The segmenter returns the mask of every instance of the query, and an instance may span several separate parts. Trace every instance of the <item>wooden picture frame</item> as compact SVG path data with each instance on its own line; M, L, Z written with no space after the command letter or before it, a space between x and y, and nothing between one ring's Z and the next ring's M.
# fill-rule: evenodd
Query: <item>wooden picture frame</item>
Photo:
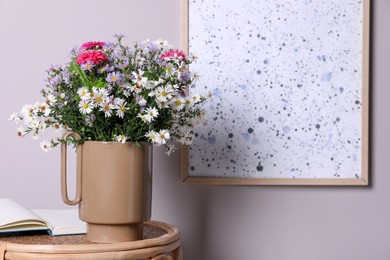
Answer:
M340 69L342 72L334 72L335 76L340 74L337 80L339 80L337 84L333 84L329 78L331 77L333 72L327 73L319 73L320 76L316 76L316 79L318 79L319 83L313 82L316 80L312 80L313 84L308 84L309 89L325 87L333 88L334 90L339 92L334 94L337 100L333 102L330 109L336 109L331 111L331 113L325 113L327 117L327 115L334 115L336 119L331 122L330 120L326 121L326 118L318 124L312 123L305 129L306 133L302 133L299 138L295 139L303 138L302 139L311 134L306 134L308 130L306 129L309 128L311 132L312 131L317 131L315 136L321 136L322 127L328 129L326 133L323 134L324 139L327 135L330 138L335 138L336 139L329 143L327 148L320 148L324 150L315 150L313 153L316 159L314 160L306 157L307 161L301 160L303 161L297 164L301 167L288 166L287 161L292 160L288 157L289 153L279 156L278 161L282 164L284 168L280 168L276 171L274 171L278 173L271 176L261 175L263 174L258 174L259 169L261 173L265 172L267 167L269 168L271 173L273 170L272 165L277 168L275 161L277 156L271 156L270 158L270 153L261 150L257 150L257 155L262 154L256 157L263 162L262 164L258 163L257 168L257 173L251 165L252 172L243 168L244 170L235 169L237 175L230 173L226 173L232 168L228 165L235 163L234 158L230 157L229 152L225 150L225 147L221 148L224 145L231 141L226 137L227 142L222 141L222 143L219 151L224 151L220 153L226 154L220 157L226 156L220 160L222 160L217 167L210 166L209 158L207 154L212 154L215 156L214 160L218 160L215 155L218 154L217 150L214 150L208 146L208 142L211 145L215 145L215 139L219 137L219 135L212 135L212 138L208 138L205 133L207 132L196 134L199 136L195 140L195 149L192 155L190 148L186 146L182 146L181 153L181 162L182 182L190 184L221 184L244 185L330 185L335 186L339 185L344 186L363 186L368 185L369 157L369 46L370 38L369 34L370 24L370 0L364 0L359 3L352 3L355 5L350 8L345 8L346 11L351 9L356 10L353 12L345 11L344 13L339 9L332 7L328 9L324 8L325 9L316 8L315 12L307 15L310 16L327 17L332 24L329 28L325 28L324 30L329 29L327 32L329 36L333 39L337 39L336 45L338 41L341 46L339 51L336 47L330 50L334 53L338 52L341 53L347 53L345 57L341 56L340 60L348 60L351 56L350 63L345 64L342 66L339 63L335 62L334 68ZM182 2L183 14L183 22L182 41L183 39L182 45L183 49L188 53L192 53L191 44L191 37L196 40L197 43L203 44L202 41L212 43L217 40L219 36L218 33L224 30L229 30L236 25L234 23L237 21L237 23L249 23L248 28L251 28L250 24L253 24L249 18L254 17L252 10L256 10L252 6L247 3L253 4L252 1L245 2L248 6L247 13L239 13L239 10L235 10L234 8L229 9L229 14L225 13L221 13L221 9L230 7L225 7L221 8L221 4L227 4L227 2L222 0L218 0L208 1L208 6L206 11L202 9L205 3L198 0L194 0L190 2L189 0L185 0ZM239 126L233 124L229 125L232 122L227 122L217 123L226 129L230 128L235 129L240 127L244 130L248 128L248 133L243 133L241 139L240 143L245 143L247 150L252 149L252 144L255 148L262 145L258 140L263 140L262 144L272 142L270 139L275 138L281 138L281 136L286 139L289 134L294 134L294 130L297 132L305 128L303 127L293 129L292 127L281 128L282 125L279 126L276 122L284 121L288 121L288 119L280 117L280 118L276 120L274 119L281 114L279 110L279 114L275 113L275 118L273 118L271 113L269 113L269 127L273 128L271 132L276 134L272 137L264 140L265 136L271 137L269 135L263 134L267 132L264 128L259 130L256 138L251 137L254 130L248 125L243 124ZM252 54L257 48L246 48L245 45L253 38L258 37L258 39L262 39L267 38L261 32L259 33L254 30L248 31L246 36L243 36L244 33L243 30L238 30L234 33L236 33L237 39L239 38L241 39L247 37L247 41L243 46L238 46L236 42L226 41L228 40L224 39L224 43L220 46L217 44L215 44L211 47L214 48L223 49L222 46L234 45L236 49L242 48L249 53L252 51ZM351 79L349 76L356 77L358 74L358 78L355 85L351 87L353 91L357 97L355 103L359 107L348 107L340 105L340 110L337 106L340 104L344 104L343 102L340 102L340 100L346 101L345 105L350 103L346 102L351 100L351 97L345 95L347 94L343 86L344 86L342 80L346 81L350 81ZM292 16L286 15L284 16L279 14L286 10L287 7L279 7L284 5L278 5L280 6L273 10L267 10L271 13L279 13L275 16L271 15L269 16L273 18L278 17L274 21L265 19L265 15L262 12L263 9L258 9L259 13L261 13L263 21L267 21L269 27L276 28L284 28L282 27L273 26L273 22L277 23L283 23L283 18L286 25L292 21L285 21ZM283 33L286 37L280 42L280 47L278 50L278 54L274 57L283 57L283 54L278 55L283 52L283 48L287 47L296 48L294 51L297 52L301 51L299 44L293 46L288 43L284 45L283 41L287 38L293 34L287 30ZM307 7L301 5L297 7L289 5L289 1L285 1L285 5L288 6L290 12L301 13L298 15L292 15L293 18L304 19L305 13L302 12L302 9ZM308 48L303 51L307 51L305 52L302 51L303 54L296 60L300 60L303 65L305 60L314 60L312 55L307 53L313 52L313 48L310 49L310 44L307 45ZM308 41L312 39L309 37L314 37L312 31L303 32L302 28L297 27L295 32L302 33L303 45ZM332 93L332 97L329 93L321 92L322 94L318 94L319 92L311 92L305 96L305 100L310 99L315 100L312 102L316 102L317 100L314 94L316 93L320 98L328 94L330 99L334 98ZM350 38L352 34L357 42L358 42L355 47L350 47L352 48L347 50L343 49L346 45L341 45ZM204 70L199 72L201 77L205 74L207 78L209 75L214 73L213 69L217 67L214 66L213 68L208 68L208 66L203 66ZM332 55L329 57L324 55L320 56L321 52L319 47L318 55L317 59L319 60L318 63L322 62L325 63L329 61L326 59L333 59ZM207 163L210 168L210 171L204 170L207 169L206 166L202 165L198 168L200 168L204 169L199 173L194 170L198 167L191 166L193 159L195 166L197 166L203 163ZM190 24L193 22L191 14L195 14L191 10L191 8L195 8L192 10L199 13L200 17L194 18L198 23L194 25ZM325 158L323 162L317 162L322 160L322 152L326 149L323 153L327 156L330 154L335 155L331 157L329 162L325 160ZM218 95L221 95L221 88L217 91L213 90L217 95L217 100L211 101L211 103L215 102L219 102L223 99ZM213 22L222 18L227 20L225 25L221 26L221 24L213 24ZM201 33L196 35L196 37L190 33L191 28L199 29L197 28L200 27L199 32ZM227 68L222 67L227 64L231 62L220 62L218 65L218 71L221 67L220 72ZM328 103L324 100L322 104L320 100L321 105L318 109L318 111L324 110ZM212 130L209 130L214 126L207 126L207 125L200 130L201 131L208 131L209 136ZM359 154L350 154L351 150L346 150L350 148L344 148L350 144L354 151L359 151ZM270 78L274 79L278 77L271 76L273 75L269 72L262 80L266 80ZM343 121L344 125L336 130L334 129L337 128L331 124L337 125L339 121ZM263 75L263 68L259 68L254 74ZM199 56L199 59L202 59L204 49L201 49L201 52L196 53L197 56ZM294 142L296 146L305 145L304 141ZM318 41L318 46L322 46L321 42L324 42L324 38L320 41L319 37L316 36ZM336 30L331 30L337 27L334 26L340 26L347 29L340 29L340 31ZM354 119L351 124L348 124L349 121L343 117L348 118L353 117ZM261 8L273 9L269 6L273 5L276 6L276 2L269 5ZM307 109L308 108L298 110L297 114L304 113ZM198 138L203 140L204 142L200 144L196 144ZM236 20L225 18L229 16L234 16L237 18ZM190 91L198 92L198 90L195 86L195 88L190 88ZM322 25L318 24L318 31L323 30ZM276 86L272 85L270 92L275 91ZM288 90L293 94L297 94L298 91L294 90ZM266 43L260 47L263 50L267 48ZM334 13L320 13L324 10L324 12L333 10ZM221 54L223 50L218 50L218 55L214 54L215 57ZM262 87L266 85L261 82L259 83L255 83ZM348 2L349 0L337 1L337 3ZM204 62L219 62L214 60L213 61L209 60L210 61L204 61L203 65L207 63ZM349 172L347 167L353 167L351 166L355 167ZM293 102L290 109L293 111L294 109L294 104ZM300 167L309 169L306 173L304 169L299 169ZM265 122L266 119L261 119L259 116L259 121ZM300 147L297 147L298 150L289 150L291 155L291 151L299 151ZM219 42L226 36L221 34L221 38ZM207 120L213 120L212 117L216 115L214 114ZM217 131L221 135L226 135L227 133L223 133ZM345 33L347 37L343 39L343 33ZM208 86L208 90L212 90L213 87ZM238 5L242 5L244 2L240 1ZM335 137L337 131L339 131L338 134L339 137ZM273 160L273 162L267 162L267 157L269 160ZM340 166L346 161L346 166ZM340 111L341 119L337 116ZM294 10L294 8L301 8L301 10ZM215 107L208 110L211 111L215 110ZM291 147L285 147L284 147L286 151ZM247 88L247 86L242 86L242 89ZM350 131L346 131L346 129L351 130L351 133L347 133ZM331 167L327 165L334 165L333 168L329 168ZM253 61L246 60L247 64L248 63ZM232 69L231 65L226 69ZM229 84L226 79L225 80L225 84ZM325 144L320 142L318 145L323 145ZM351 176L351 172L355 172L353 176ZM247 164L251 163L248 158ZM203 31L207 31L207 33L202 34ZM350 74L344 72L346 71L350 71ZM272 150L278 152L277 148ZM330 169L334 169L335 173L330 170ZM220 173L217 174L213 173L216 171ZM248 174L244 174L245 171L249 172ZM300 87L296 81L298 89ZM292 158L296 154L292 153ZM307 36L307 40L305 37L305 32ZM350 75L345 77L341 75ZM340 96L343 96L344 99L341 99ZM275 36L280 34L274 33ZM347 15L351 15L350 19ZM232 24L228 24L231 20ZM290 139L294 139L295 135ZM350 163L347 161L355 161ZM315 9L310 9L309 12ZM278 87L283 88L283 85ZM200 131L199 130L195 130L195 132ZM341 137L339 136L345 135L346 136ZM283 143L285 144L288 142L286 141ZM317 164L321 166L316 167ZM207 51L204 52L208 55ZM311 20L312 22L317 20ZM357 53L353 53L354 50ZM264 64L267 62L264 60ZM205 90L206 86L205 88L200 90ZM310 110L313 107L309 107ZM264 108L263 111L267 111ZM351 136L355 134L355 137ZM200 159L197 157L203 157ZM316 148L313 144L314 149ZM335 151L331 150L334 148ZM286 26L291 26L290 24ZM288 28L293 28L292 26ZM268 43L269 48L270 43ZM196 165L195 161L198 163ZM263 164L268 164L268 166ZM321 34L324 36L324 33ZM345 83L348 85L348 82ZM234 107L231 109L230 110L234 109ZM290 114L287 115L290 117ZM225 17L221 16L225 15ZM333 34L337 34L336 36ZM199 51L199 47L197 50ZM344 65L347 67L343 67ZM326 169L328 170L321 170ZM290 52L293 53L293 51ZM349 93L352 94L352 92ZM243 130L240 131L243 132ZM233 134L230 135L233 136ZM310 157L310 155L307 156ZM290 173L295 172L296 173Z

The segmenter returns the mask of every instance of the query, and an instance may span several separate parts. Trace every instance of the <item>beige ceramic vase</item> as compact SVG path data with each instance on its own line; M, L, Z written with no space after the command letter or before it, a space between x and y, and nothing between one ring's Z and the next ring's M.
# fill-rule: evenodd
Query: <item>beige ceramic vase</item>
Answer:
M140 147L130 141L125 143L88 141L77 146L76 196L74 200L70 200L67 193L67 144L62 145L61 171L62 195L64 202L70 205L79 204L79 218L87 223L87 239L94 242L109 243L131 241L142 239L143 229L143 223L151 218L152 166L152 144L142 143ZM77 133L70 131L64 134L64 139L69 137L80 138Z

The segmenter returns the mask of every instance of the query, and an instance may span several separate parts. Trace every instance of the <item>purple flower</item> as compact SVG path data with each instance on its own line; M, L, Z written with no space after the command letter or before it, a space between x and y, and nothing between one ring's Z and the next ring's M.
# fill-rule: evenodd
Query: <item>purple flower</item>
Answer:
M160 51L160 47L157 45L153 43L149 43L148 48L149 52L154 53L156 53Z
M55 76L55 77L51 79L51 83L55 85L58 85L62 83L62 79L60 75L59 75Z
M62 74L63 80L66 84L70 84L70 80L72 76L72 74L68 69L67 67L66 70L65 68Z
M101 74L105 73L106 72L111 72L115 69L113 67L108 65L107 63L106 65L98 69L98 73Z
M96 120L96 116L94 114L90 114L92 115L87 116L85 120L86 120L86 124L91 127L92 127L95 120Z
M188 94L187 90L185 88L181 88L183 89L180 89L180 94L183 98L187 96Z
M122 35L124 34L114 34L113 36L117 38L118 40L119 41L126 36Z
M71 58L75 58L80 54L80 50L79 49L77 46L72 47L69 51L69 54Z
M123 61L117 64L116 67L123 70L129 65L129 61L127 60L123 60Z
M115 83L121 82L123 80L124 76L122 73L118 72L112 72L107 75L106 80L107 82L112 84Z
M86 62L80 65L80 66L83 70L90 71L94 66L94 64L90 61L86 61Z
M180 80L186 82L190 81L191 79L191 73L187 71L184 71L184 72L180 74Z
M121 51L120 53L115 53L114 56L114 62L116 63L120 63L128 60L128 59L125 54L124 55Z
M106 52L111 52L115 49L116 45L116 44L109 42L103 47L103 51Z
M60 66L58 65L51 65L50 67L46 69L46 71L49 75L49 73L53 73L57 72L60 68Z

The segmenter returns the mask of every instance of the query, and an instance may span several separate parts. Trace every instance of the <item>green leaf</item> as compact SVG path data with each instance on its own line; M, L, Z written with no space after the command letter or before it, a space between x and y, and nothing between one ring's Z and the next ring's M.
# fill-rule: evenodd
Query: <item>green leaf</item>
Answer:
M92 87L92 83L86 73L82 70L80 66L74 62L74 59L70 64L70 69L74 72L76 72L80 77L80 81L81 79L82 84L89 88L90 91Z

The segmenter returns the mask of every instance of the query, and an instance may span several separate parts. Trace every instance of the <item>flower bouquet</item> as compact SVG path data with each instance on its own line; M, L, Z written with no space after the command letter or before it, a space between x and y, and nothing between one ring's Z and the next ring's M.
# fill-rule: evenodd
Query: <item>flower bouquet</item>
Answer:
M46 152L61 143L70 142L98 141L137 142L145 141L158 145L166 145L168 155L176 148L168 141L175 140L182 144L190 144L193 138L192 129L197 123L201 122L204 112L202 104L207 98L197 94L189 95L188 89L198 76L187 68L195 59L194 55L188 57L181 51L173 48L164 40L139 42L130 47L122 43L123 35L115 35L116 42L88 42L71 50L70 61L64 65L52 66L48 69L45 87L41 92L44 100L31 105L26 105L22 108L20 113L13 113L9 119L25 123L18 128L18 136L22 137L30 133L35 140L48 128L52 128L61 133L71 130L80 134L81 140L63 140L61 136L40 143L41 148Z

